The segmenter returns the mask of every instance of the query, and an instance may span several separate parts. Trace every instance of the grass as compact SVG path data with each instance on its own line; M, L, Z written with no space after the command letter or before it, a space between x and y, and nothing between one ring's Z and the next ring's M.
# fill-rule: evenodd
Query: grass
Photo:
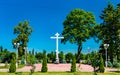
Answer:
M25 66L25 64L20 64L19 63L18 68L21 68Z
M7 69L9 67L1 66L0 65L0 69Z
M0 66L0 69L8 69L9 67L9 65L4 65L6 66Z
M46 73L36 72L31 75L93 75L93 72L77 72L73 73L69 72L48 72ZM29 73L28 72L22 73L23 72L20 72L16 73L0 73L0 75L29 75ZM120 75L120 73L111 72L109 73L97 73L97 75Z

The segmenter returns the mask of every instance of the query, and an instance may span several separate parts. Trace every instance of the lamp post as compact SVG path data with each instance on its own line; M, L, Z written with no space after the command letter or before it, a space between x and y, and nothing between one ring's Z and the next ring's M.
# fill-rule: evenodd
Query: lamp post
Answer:
M105 64L107 68L107 50L109 46L109 44L104 44L104 47L106 51L106 59Z
M29 48L25 47L24 46L25 54L25 58L24 62L26 65L27 61L26 62L27 59L27 54L26 56L27 52L27 49Z
M18 43L14 43L14 45L16 49L16 69L18 66L18 49L20 44Z

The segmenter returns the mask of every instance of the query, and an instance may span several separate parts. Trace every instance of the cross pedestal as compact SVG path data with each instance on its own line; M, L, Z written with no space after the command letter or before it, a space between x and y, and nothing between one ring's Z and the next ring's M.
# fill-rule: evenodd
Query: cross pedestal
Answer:
M63 39L65 37L59 37L59 34L57 33L56 32L55 37L51 37L51 39L56 39L56 63L58 64L59 63L59 59L58 54L59 53L58 48L58 39Z

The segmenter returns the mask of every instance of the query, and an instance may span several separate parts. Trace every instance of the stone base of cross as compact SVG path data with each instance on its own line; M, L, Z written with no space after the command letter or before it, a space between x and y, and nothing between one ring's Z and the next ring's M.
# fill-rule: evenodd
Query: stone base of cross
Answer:
M59 57L58 59L56 58L55 64L59 64Z
M59 59L58 55L59 53L57 49L56 52L56 59L55 63L58 64L59 63Z

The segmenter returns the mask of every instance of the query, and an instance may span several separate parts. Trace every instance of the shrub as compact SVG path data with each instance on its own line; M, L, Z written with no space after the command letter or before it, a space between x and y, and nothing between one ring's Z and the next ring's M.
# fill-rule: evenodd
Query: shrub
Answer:
M45 50L43 53L43 59L41 72L47 72L48 68L47 70L47 58Z
M32 75L35 71L35 67L36 66L32 65L32 69L30 69L30 75Z
M89 59L87 59L87 64L91 65L91 60Z
M98 71L96 69L98 66L99 68L99 62L98 58L99 60L98 53L95 51L94 50L91 54L90 58L92 67L94 68L94 72Z
M71 68L71 72L76 72L76 60L74 54L72 58Z
M102 54L100 54L100 59L99 68L100 72L102 72L103 73L105 69L104 68L104 64L102 56Z
M109 67L113 67L113 65L109 60L107 63L108 68Z
M37 60L34 55L30 54L27 56L27 63L30 65L34 64L38 61Z
M14 57L11 61L10 67L9 70L10 73L14 73L16 70L16 62Z
M120 68L120 63L119 63L116 61L113 62L113 67L118 68Z
M8 68L8 62L6 60L5 65L5 67Z

